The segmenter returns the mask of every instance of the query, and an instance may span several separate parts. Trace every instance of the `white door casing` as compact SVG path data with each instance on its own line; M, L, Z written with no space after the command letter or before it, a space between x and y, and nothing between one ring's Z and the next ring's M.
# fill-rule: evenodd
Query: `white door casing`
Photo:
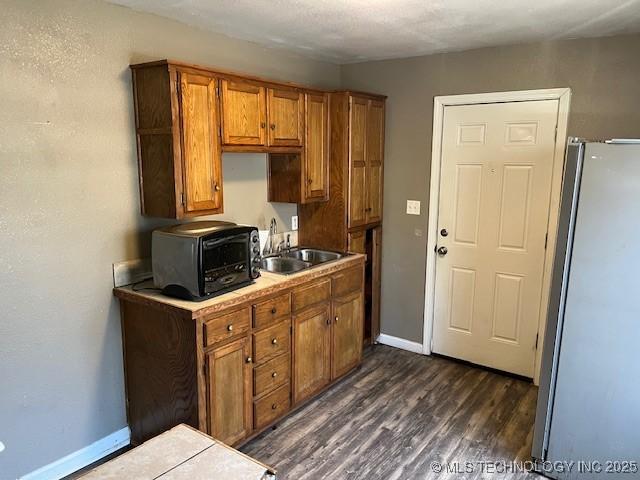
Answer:
M428 262L425 303L424 353L436 352L537 379L535 347L537 333L545 324L539 320L545 318L550 268L544 239L548 230L555 234L569 95L568 88L548 91L510 92L437 98L434 116L434 163L432 167ZM433 253L436 243L449 249L444 257ZM560 134L560 142L555 142L556 126ZM439 235L442 228L449 230L446 237ZM553 249L554 237L548 247Z

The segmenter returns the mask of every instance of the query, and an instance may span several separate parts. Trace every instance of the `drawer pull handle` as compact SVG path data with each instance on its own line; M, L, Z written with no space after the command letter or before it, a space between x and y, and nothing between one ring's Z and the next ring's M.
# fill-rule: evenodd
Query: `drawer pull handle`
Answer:
M279 342L277 342L277 338L273 338L271 343L274 345L275 345Z
M275 404L272 404L271 408L274 410L276 410L278 406L276 405L278 404L273 403Z
M247 357L246 362L247 363L252 363L252 357Z
M229 332L233 331L233 324L229 324L227 327L227 329Z
M272 374L272 378L276 378L277 376L277 372L273 372Z
M271 313L274 314L278 311L277 310L274 306L271 310Z

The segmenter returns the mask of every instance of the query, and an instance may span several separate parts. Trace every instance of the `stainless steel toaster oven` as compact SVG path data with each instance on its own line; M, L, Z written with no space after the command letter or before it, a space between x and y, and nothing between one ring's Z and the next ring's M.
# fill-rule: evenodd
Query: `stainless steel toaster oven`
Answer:
M199 221L157 229L152 234L152 264L154 284L166 295L191 300L203 300L250 283L260 275L260 251L258 231L255 227L238 225L229 222L209 221Z

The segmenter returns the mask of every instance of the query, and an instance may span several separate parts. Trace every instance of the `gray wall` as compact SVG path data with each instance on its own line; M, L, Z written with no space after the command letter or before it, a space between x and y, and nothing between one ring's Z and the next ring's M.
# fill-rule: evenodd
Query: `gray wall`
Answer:
M443 95L563 87L572 87L572 95L569 135L594 138L640 137L640 35L595 39L542 43L520 46L489 48L463 52L342 66L342 87L387 94L385 174L381 328L383 333L422 343L427 224L433 108L433 96ZM409 216L404 213L407 199L421 200L421 216Z
M125 426L122 358L118 306L112 295L112 262L148 255L148 232L165 221L142 218L139 212L134 130L129 63L167 57L322 87L338 87L340 72L337 66L304 59L299 56L191 28L175 22L93 0L0 0L0 299L2 306L0 325L0 439L7 447L0 455L0 476L3 480L22 475L89 444ZM228 219L259 224L275 212L287 220L296 207L277 205L277 212L266 204L265 155L225 155L224 167L229 169L225 189ZM246 203L246 189L262 184L263 202Z

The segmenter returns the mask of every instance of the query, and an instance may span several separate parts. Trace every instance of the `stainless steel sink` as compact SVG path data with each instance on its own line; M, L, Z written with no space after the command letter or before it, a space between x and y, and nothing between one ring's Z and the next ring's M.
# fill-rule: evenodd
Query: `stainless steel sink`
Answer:
M284 253L283 256L298 259L315 265L332 261L337 260L343 257L343 254L335 252L308 248L296 248Z
M275 273L288 274L294 273L303 270L312 266L312 264L295 258L290 258L279 256L270 256L262 259L261 264L261 268L267 271Z
M318 265L339 259L345 256L344 254L316 249L306 248L295 248L280 253L263 257L261 264L262 269L269 272L283 274L291 274Z

